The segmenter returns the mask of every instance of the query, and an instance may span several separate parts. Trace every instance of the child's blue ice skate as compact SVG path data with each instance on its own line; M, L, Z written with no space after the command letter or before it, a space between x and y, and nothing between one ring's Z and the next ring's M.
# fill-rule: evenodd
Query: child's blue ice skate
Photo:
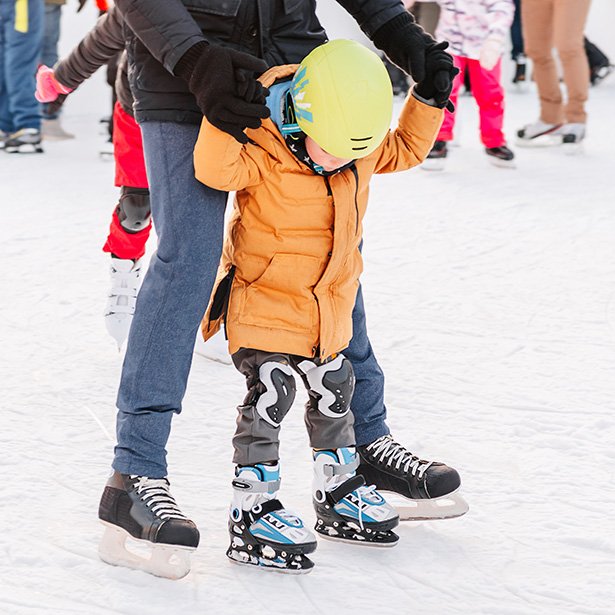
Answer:
M306 555L315 550L317 545L315 537L312 532L305 527L301 519L287 511L276 497L280 482L279 465L272 466L261 464L252 466L236 467L236 477L233 481L234 497L230 510L229 527L231 542L226 554L233 562L258 566L264 569L297 574L310 572L314 564Z
M314 451L314 489L313 502L317 516L316 531L326 538L376 546L394 546L400 538L391 530L399 524L399 517L395 511L376 490L375 486L366 487L363 477L355 473L359 462L354 448L343 448L335 450Z

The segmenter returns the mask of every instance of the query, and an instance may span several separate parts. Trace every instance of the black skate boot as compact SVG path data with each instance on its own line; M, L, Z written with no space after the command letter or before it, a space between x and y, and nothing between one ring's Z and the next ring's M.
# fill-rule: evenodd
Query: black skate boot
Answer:
M521 54L514 59L515 63L515 71L513 77L512 83L517 85L522 84L526 81L526 73L527 61L525 55Z
M491 148L484 148L490 162L496 166L504 168L515 168L514 159L514 153L505 145Z
M106 529L98 550L101 559L107 563L146 571L153 575L174 579L183 578L190 570L190 554L199 544L199 532L194 523L182 513L169 490L170 485L166 478L156 479L141 476L127 475L115 472L108 481L102 496L99 508L99 518ZM126 548L126 541L130 538L146 547L151 552L149 557L140 556Z
M279 465L256 464L252 466L236 467L236 477L233 481L234 497L230 510L228 526L231 542L226 554L234 563L253 565L262 569L286 573L303 574L310 572L315 564L306 556L317 548L316 538L303 524L300 518L286 510L276 497L280 482Z
M4 142L4 151L7 153L42 153L43 151L41 144L41 134L39 130L31 128L24 128L9 135Z
M431 150L421 166L424 170L435 171L439 171L444 169L445 160L448 154L447 143L446 141L436 140Z
M402 520L423 520L453 518L465 514L468 510L468 505L459 493L460 479L458 472L442 463L422 460L394 440L391 435L385 435L368 445L357 447L361 462L357 471L364 476L368 484L374 483L379 491L398 495L400 504L393 503Z
M335 450L314 451L314 476L313 503L317 517L315 528L318 533L328 539L373 546L389 547L397 545L399 537L391 530L399 524L399 517L395 511L376 490L374 484L366 488L364 476L355 474L359 461L354 448L342 448Z

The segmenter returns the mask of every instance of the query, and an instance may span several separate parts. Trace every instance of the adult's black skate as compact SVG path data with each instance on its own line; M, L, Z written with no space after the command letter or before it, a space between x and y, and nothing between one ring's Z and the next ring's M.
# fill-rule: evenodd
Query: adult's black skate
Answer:
M367 445L358 447L358 451L361 462L357 471L364 476L367 483L376 485L379 491L394 495L395 499L391 501L399 514L401 520L426 520L452 518L465 514L468 510L468 505L460 493L460 477L456 470L438 462L422 460L393 439L390 435L386 435Z
M335 450L314 451L314 478L313 503L317 518L315 529L319 534L328 539L367 545L389 547L396 545L400 538L391 530L399 524L399 517L395 511L376 490L374 484L366 488L364 477L356 474L359 461L354 448L343 448Z
M108 481L102 496L99 508L99 518L106 528L99 547L99 554L102 560L110 564L143 570L151 574L172 579L183 578L190 570L190 555L199 544L199 532L194 523L182 513L170 492L170 485L166 478L156 479L140 476L122 474L115 472ZM134 542L137 549L127 549L127 544Z
M11 134L5 139L3 148L6 153L42 153L43 151L41 143L42 140L40 130L29 128L24 128Z
M231 541L226 556L236 563L256 566L264 570L298 574L309 573L315 564L306 556L317 548L316 538L303 524L300 518L286 510L276 497L280 482L279 465L256 464L252 466L237 467L235 480L233 480L234 496L230 510L228 527Z

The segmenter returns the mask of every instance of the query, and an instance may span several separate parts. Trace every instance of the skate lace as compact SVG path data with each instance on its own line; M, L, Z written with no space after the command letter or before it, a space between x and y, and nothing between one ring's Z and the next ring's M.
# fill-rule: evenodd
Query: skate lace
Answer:
M379 461L386 463L389 467L393 467L397 470L403 467L404 472L411 471L412 475L422 478L426 470L431 466L433 462L422 460L404 447L393 440L391 436L387 435L380 438L371 444L367 446L367 450L373 453L377 459L379 455Z
M158 517L162 519L177 519L188 520L186 516L182 513L170 492L170 485L166 479L153 479L148 477L138 476L130 476L137 481L134 486L137 493L146 506Z

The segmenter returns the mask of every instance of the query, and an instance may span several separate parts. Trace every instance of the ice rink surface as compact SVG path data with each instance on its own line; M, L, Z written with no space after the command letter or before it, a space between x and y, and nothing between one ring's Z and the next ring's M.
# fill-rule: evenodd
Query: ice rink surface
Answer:
M0 378L4 398L0 434L0 611L3 615L74 614L78 615L200 613L266 615L273 613L555 615L609 615L615 612L615 383L615 76L590 92L588 134L583 155L566 156L559 150L514 149L514 131L537 115L536 93L508 91L506 130L517 157L516 171L490 166L478 140L476 106L471 98L460 99L457 140L444 173L412 172L374 178L365 226L365 272L363 281L371 339L386 375L389 422L395 437L419 454L458 468L471 512L457 520L402 525L400 545L389 551L320 541L314 573L304 577L277 575L232 565L225 557L235 408L244 396L243 378L231 367L196 356L182 415L175 419L168 453L173 494L203 532L190 575L176 582L104 565L96 555L101 530L95 512L109 468L114 440L115 396L122 359L103 325L108 259L100 250L117 196L111 164L100 161L99 117L106 112L107 93L100 74L68 101L64 124L79 137L72 142L46 144L44 156L10 156L0 152L0 264ZM301 394L284 424L282 439L282 501L312 523L310 454L303 426ZM86 28L83 16L68 22L73 43L77 27Z

